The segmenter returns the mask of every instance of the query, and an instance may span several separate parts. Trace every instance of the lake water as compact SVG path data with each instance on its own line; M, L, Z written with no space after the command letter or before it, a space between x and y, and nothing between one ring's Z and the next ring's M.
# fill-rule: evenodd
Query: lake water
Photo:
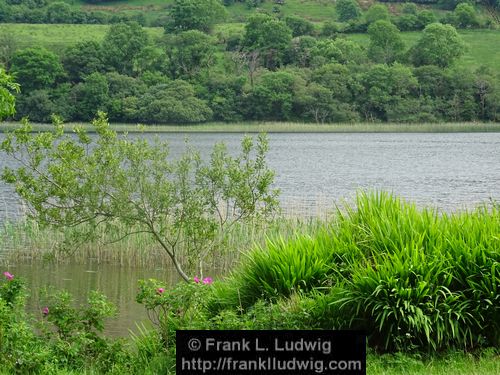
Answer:
M270 134L270 150L267 163L276 171L276 185L281 191L281 199L285 212L292 215L309 215L324 214L343 199L352 199L357 189L384 189L414 202L421 206L434 206L447 211L473 207L491 199L500 200L500 133L442 133L382 134L378 133L346 134L321 133L309 134L286 134ZM155 277L169 280L174 277L169 270L133 270L89 263L85 266L34 266L12 265L12 270L27 277L33 287L51 283L79 294L94 287L104 291L121 309L121 316L111 324L111 331L117 335L126 335L134 320L145 318L141 307L134 302L137 278ZM186 136L206 156L216 141L224 141L233 153L238 149L242 134L194 134L161 134L160 138L168 140L173 154L177 155L183 151ZM0 222L23 214L23 210L11 188L0 182ZM0 170L11 162L2 155L0 161ZM138 136L154 137L151 135L133 135Z

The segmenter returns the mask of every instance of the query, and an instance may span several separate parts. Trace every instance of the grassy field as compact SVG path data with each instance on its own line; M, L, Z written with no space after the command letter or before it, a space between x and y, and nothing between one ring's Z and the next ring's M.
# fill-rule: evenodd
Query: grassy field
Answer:
M315 22L319 22L337 18L335 8L329 0L287 0L284 5L277 5L272 1L266 1L258 8L271 12L275 6L280 10L282 15L297 15ZM143 9L147 12L160 12L174 2L171 0L128 0L126 3L119 1L112 1L100 2L99 5L90 5L80 1L82 9L87 9L123 11ZM234 22L243 21L250 15L256 12L257 8L249 8L244 2L240 3L238 2L227 8L229 21Z
M0 34L12 35L17 43L17 48L24 48L36 46L41 46L56 52L61 52L67 47L81 41L87 41L94 40L98 42L102 40L109 29L109 25L66 24L65 24L0 24ZM161 37L164 32L162 28L146 28L146 30L152 38Z
M497 70L500 65L500 48L492 48L495 46L500 46L500 30L486 30L459 30L459 33L467 45L467 51L460 61L466 65L475 68L483 65ZM408 49L420 38L420 32L403 32L402 37ZM364 46L368 46L369 38L368 34L350 34L346 37L357 42Z
M155 125L139 126L131 124L111 124L114 129L121 132L176 133L190 132L211 133L258 133L262 132L273 133L442 133L465 132L500 132L500 123L483 123L475 122L453 123L425 123L409 124L387 123L362 123L330 124L299 123L285 122L266 122L218 123L214 122L196 125ZM0 125L0 132L11 130L18 125L14 122L8 122ZM49 130L53 127L49 124L33 124L35 131ZM87 130L92 131L91 125L85 124L70 123L66 125L67 131L71 131L75 125L83 125Z
M109 28L109 25L73 25L53 24L49 25L43 24L0 24L0 34L8 34L13 35L19 49L34 46L42 46L60 53L65 48L79 41L92 40L101 41ZM468 50L460 62L475 68L484 65L496 69L500 66L500 48L491 48L500 45L500 30L459 30L460 33L468 46ZM241 30L242 24L221 24L214 29L214 34L230 34L236 30ZM406 32L402 34L408 48L412 46L419 37L420 32ZM367 34L349 34L345 36L365 46L369 45L369 39ZM160 38L164 32L161 27L145 28L152 38Z

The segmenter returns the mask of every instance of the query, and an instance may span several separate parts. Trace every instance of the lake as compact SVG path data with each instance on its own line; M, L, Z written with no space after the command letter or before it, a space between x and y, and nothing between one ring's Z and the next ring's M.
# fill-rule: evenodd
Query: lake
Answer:
M276 185L281 191L281 200L285 213L292 215L322 215L343 199L352 199L358 189L384 189L412 201L421 206L434 206L445 211L471 208L490 199L500 200L500 133L407 133L389 134L375 133L341 134L332 133L294 134L277 133L269 135L270 143L268 163L276 172ZM119 307L121 311L119 318L111 323L110 332L116 335L126 335L134 320L144 319L143 309L134 301L137 279L153 277L175 281L175 276L171 271L158 269L130 269L107 265L99 265L91 262L87 265L43 266L12 265L9 269L27 278L33 289L49 283L69 290L80 295L88 290L98 288L105 292ZM179 155L184 148L185 137L206 156L215 142L224 141L232 153L237 151L242 135L237 134L211 133L161 134L160 138L168 140L173 155ZM12 188L0 182L0 222L14 219L23 213L23 208L13 193ZM0 169L12 163L2 155ZM151 134L130 136L154 138Z

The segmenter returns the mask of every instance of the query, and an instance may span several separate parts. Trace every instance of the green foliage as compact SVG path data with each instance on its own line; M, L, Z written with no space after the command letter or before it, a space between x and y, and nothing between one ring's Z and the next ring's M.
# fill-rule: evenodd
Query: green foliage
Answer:
M372 22L368 28L368 33L370 37L370 44L368 50L368 56L374 61L378 63L391 63L399 59L403 52L404 48L404 43L396 26L388 21L380 20L373 23Z
M403 65L397 63L391 66L383 65L375 65L361 76L361 82L365 90L365 95L360 96L360 103L364 114L367 119L379 118L388 119L388 111L401 101L410 98L411 92L417 87L417 81L413 75L411 69Z
M226 11L220 0L175 0L169 13L171 19L165 27L166 32L177 32L191 30L198 30L204 32L208 32L218 22L222 20L226 17Z
M388 9L385 5L381 4L373 4L367 11L364 16L367 23L369 24L382 20L386 21L390 21L390 15Z
M106 373L116 367L123 365L128 366L129 354L124 351L123 344L119 341L112 341L100 336L98 333L104 330L104 319L115 315L116 311L115 307L107 301L106 297L100 293L95 291L91 292L88 297L87 306L74 307L73 297L67 292L48 291L42 302L44 306L42 310L42 314L47 322L42 326L46 342L52 347L52 355L58 359L58 365L65 368L78 370L86 367L91 364L98 368L101 372Z
M286 16L285 19L285 23L292 31L292 37L296 37L304 35L311 35L314 31L314 24L300 17L294 16Z
M103 59L106 65L114 69L119 73L132 75L133 69L134 59L139 55L142 50L148 43L148 35L144 29L135 21L130 23L121 23L111 26L102 43L102 51Z
M53 226L56 230L86 224L75 238L69 238L70 243L81 243L95 237L97 228L102 226L111 229L120 223L130 230L123 237L135 233L147 233L166 251L176 269L185 280L190 280L183 268L198 268L201 274L205 258L223 244L227 229L239 221L265 218L273 214L277 207L277 191L271 189L275 173L268 169L265 158L268 148L267 138L261 134L256 142L246 136L242 141L240 154L234 157L229 155L224 144L215 145L209 161L203 163L198 152L190 148L177 160L169 161L167 145L158 141L153 144L141 139L132 140L111 130L104 114L100 113L93 123L97 138L95 143L82 128L75 128L76 137L64 135L62 124L56 119L54 131L31 134L31 126L25 121L22 127L7 135L1 146L2 150L29 168L5 169L2 180L16 185L16 191L32 209L35 217L42 226ZM183 244L183 255L179 248Z
M164 349L168 350L175 346L175 331L178 329L201 329L206 328L202 307L211 288L212 278L207 278L200 280L196 277L186 283L179 283L174 288L170 289L162 282L152 279L139 281L139 290L136 298L137 302L144 305L152 322L156 327L159 334L160 341Z
M498 345L500 313L500 262L498 229L500 224L500 212L497 207L480 208L472 212L442 214L430 209L421 210L386 193L359 193L354 205L339 209L331 224L312 237L300 237L288 242L268 242L267 247L254 250L238 269L223 283L216 284L212 298L207 304L207 312L218 321L228 318L228 326L248 325L246 316L254 306L265 311L251 327L262 323L266 329L281 326L274 321L293 322L295 328L362 329L368 332L370 345L381 351L416 350L439 351L450 347L465 350ZM294 302L296 315L272 313L283 309L276 307L294 301L295 291L299 291L299 302Z
M292 38L292 31L285 23L265 14L256 14L249 18L248 22L245 26L245 33L243 42L243 46L250 51L258 51L262 59L262 64L269 69L276 69L281 63L285 52L289 45Z
M172 36L168 43L167 55L169 59L169 68L171 77L176 78L190 78L197 74L202 70L207 68L214 64L215 60L215 50L212 38L201 31L195 30L189 30Z
M256 83L252 91L251 95L248 99L249 115L256 119L287 119L291 118L293 102L293 88L296 77L290 73L282 71L276 72L269 72L261 76L259 82Z
M454 27L450 25L445 25L438 23L434 23L429 25L425 28L421 37L416 44L410 51L410 56L412 61L416 66L429 65L437 65L441 67L445 67L450 65L464 53L465 49L464 43Z
M102 54L101 45L95 41L83 41L67 48L63 54L62 61L64 68L68 75L69 80L72 82L80 82L87 76L95 72L103 71L104 65L102 59Z
M39 374L56 373L61 370L82 372L89 367L101 373L109 373L116 370L128 372L131 368L131 356L121 341L115 341L102 337L99 333L104 329L103 322L104 318L112 316L115 310L102 294L93 291L89 296L87 307L74 307L72 297L66 292L50 292L42 303L43 307L36 318L42 320L33 325L34 317L25 314L26 295L24 281L15 275L5 272L5 281L0 281L0 364L2 371L15 374L41 373Z
M83 82L74 86L72 90L75 108L80 117L88 121L95 117L98 111L105 111L108 109L109 97L109 86L105 75L97 72L86 76Z
M463 28L473 27L477 26L479 22L477 18L476 12L473 6L467 3L459 3L456 7L453 13L456 18L458 27Z
M338 21L345 22L359 18L361 15L361 10L356 0L338 0L336 3L336 11L338 15Z
M143 95L139 97L136 105L132 107L128 110L131 117L145 123L151 122L164 123L197 123L209 120L212 116L212 111L206 104L206 103L195 96L194 88L188 82L180 80L175 80L165 84L160 84L150 87Z
M236 269L227 285L220 285L216 287L216 294L214 303L222 307L227 304L231 305L236 302L239 307L246 309L256 303L259 299L272 300L282 297L287 297L297 292L307 292L320 287L325 287L329 282L329 277L333 277L332 243L329 235L326 230L312 237L306 236L298 236L292 240L286 241L282 238L267 241L264 247L254 249L248 256L241 267Z
M43 48L30 48L18 51L12 56L11 63L10 73L15 75L17 81L23 90L27 92L30 90L48 88L54 85L60 79L65 75L64 70L58 56L51 52Z
M14 82L13 78L5 72L3 68L0 67L0 120L15 113L15 98L14 93L18 93L20 90L18 84Z

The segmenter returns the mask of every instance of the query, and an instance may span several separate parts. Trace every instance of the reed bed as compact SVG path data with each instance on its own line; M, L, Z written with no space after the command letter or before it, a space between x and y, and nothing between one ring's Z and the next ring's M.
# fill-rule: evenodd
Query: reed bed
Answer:
M246 122L232 123L212 122L208 123L187 125L163 124L155 124L140 126L133 124L124 124L116 123L111 125L116 131L133 133L137 132L154 133L182 133L186 132L201 133L257 133L261 132L274 133L442 133L465 132L500 132L500 123L465 122L457 123L348 123L323 124L292 122ZM91 133L94 129L87 123L70 123L66 125L67 131L71 131L76 124L82 126ZM14 129L18 124L14 122L8 122L1 125L0 132ZM33 124L34 131L40 131L50 129L52 125L46 124Z
M127 229L122 225L115 225L112 232L106 231L102 227L96 237L100 240L87 242L76 248L65 249L60 245L73 234L69 230L59 231L48 228L42 229L34 220L23 219L15 222L4 222L0 230L0 262L7 264L12 263L24 263L44 261L51 261L59 263L85 264L90 260L96 263L104 263L130 267L163 268L171 268L171 262L165 251L148 234L133 234L115 243L115 239L123 237ZM206 265L207 268L223 273L231 269L239 260L241 256L255 246L262 245L269 238L276 238L280 236L286 238L291 238L297 233L313 233L321 227L323 221L311 216L305 218L298 215L299 209L293 209L293 215L280 217L267 222L258 221L238 224L233 227ZM180 255L181 262L187 262L187 256ZM184 249L180 248L178 254L183 254Z

